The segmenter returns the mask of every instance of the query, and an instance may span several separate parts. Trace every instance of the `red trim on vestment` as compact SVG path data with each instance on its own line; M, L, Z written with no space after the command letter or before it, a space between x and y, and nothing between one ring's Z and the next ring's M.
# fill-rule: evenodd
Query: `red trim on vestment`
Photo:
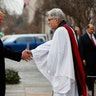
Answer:
M75 70L77 77L78 80L81 88L81 95L83 96L87 96L86 82L85 72L84 69L81 59L80 54L78 48L78 46L75 39L74 34L72 30L69 26L65 24L65 25L62 26L65 27L68 31L71 42L72 50L73 50L73 54L75 59L76 65L76 69Z

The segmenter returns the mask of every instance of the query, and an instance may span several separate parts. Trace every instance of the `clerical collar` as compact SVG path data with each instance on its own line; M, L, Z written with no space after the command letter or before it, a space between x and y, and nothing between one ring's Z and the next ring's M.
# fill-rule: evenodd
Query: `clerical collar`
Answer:
M75 29L69 24L65 22L67 21L63 20L62 20L60 24L59 23L58 27L65 25L63 24L66 24L72 28Z
M64 25L65 23L66 25L66 21L64 19L63 22L62 20L58 26L59 27Z

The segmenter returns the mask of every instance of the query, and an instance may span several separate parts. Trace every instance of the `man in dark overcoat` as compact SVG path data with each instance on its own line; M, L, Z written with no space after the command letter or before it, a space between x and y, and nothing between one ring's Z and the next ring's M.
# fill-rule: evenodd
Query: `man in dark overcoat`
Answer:
M5 96L5 91L6 87L5 84L6 86L5 77L5 60L3 59L8 58L16 61L20 61L21 59L26 60L26 61L31 59L31 52L28 50L27 49L22 52L23 53L15 52L4 47L2 42L0 38L0 96ZM0 10L0 26L3 22L3 19L4 15Z
M87 28L86 29L86 33L83 34L79 39L79 47L81 55L85 69L87 78L86 77L87 82L88 90L92 90L93 86L94 79L93 81L93 79L88 77L89 76L96 76L96 34L94 32L95 29L93 24L88 24Z

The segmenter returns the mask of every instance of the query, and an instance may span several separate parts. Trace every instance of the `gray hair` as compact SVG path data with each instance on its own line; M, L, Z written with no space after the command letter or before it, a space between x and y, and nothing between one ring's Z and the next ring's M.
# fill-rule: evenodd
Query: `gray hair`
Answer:
M58 8L55 8L51 9L51 10L47 12L47 16L51 16L53 18L59 18L61 22L63 19L64 21L64 14L62 10Z

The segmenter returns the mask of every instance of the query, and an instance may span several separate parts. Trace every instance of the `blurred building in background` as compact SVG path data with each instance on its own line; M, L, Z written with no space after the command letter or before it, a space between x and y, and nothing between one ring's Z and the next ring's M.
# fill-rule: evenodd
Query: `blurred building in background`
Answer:
M43 0L42 1L40 0L41 1L37 0L24 0L25 3L24 4L23 13L20 15L15 14L11 15L13 14L7 14L9 13L5 10L3 10L5 14L4 21L3 25L0 27L0 31L2 31L5 35L16 34L28 34L26 33L30 34L30 33L32 34L37 33L41 34L39 33L44 33L50 35L51 32L52 34L52 32L48 26L47 21L46 23L46 18L45 14L46 16L46 11L44 11L42 10L42 6L44 2Z
M52 32L47 23L46 16L45 17L46 13L47 12L44 13L43 11L41 14L40 10L41 11L40 7L41 8L43 4L43 0L42 1L36 0L30 0L30 3L28 7L28 11L29 17L28 22L31 26L31 28L34 32L39 33L44 33L48 35L50 40L52 36L51 37L52 33L51 35Z

